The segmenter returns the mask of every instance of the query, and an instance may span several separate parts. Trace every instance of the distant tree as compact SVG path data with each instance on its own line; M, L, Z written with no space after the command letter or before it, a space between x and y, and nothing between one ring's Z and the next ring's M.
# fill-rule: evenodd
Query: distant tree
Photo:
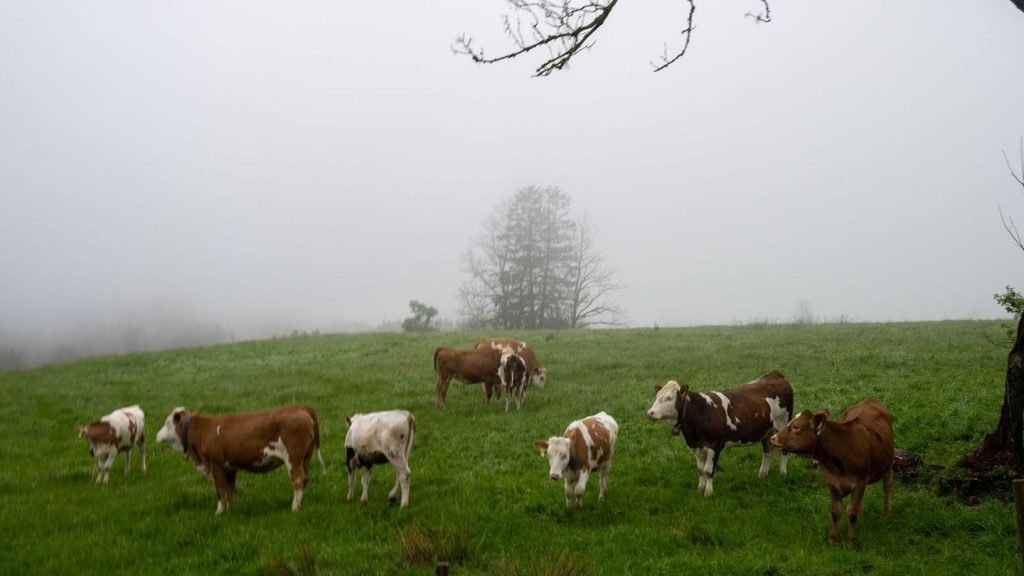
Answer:
M27 363L23 351L13 346L7 347L0 347L0 371L15 371L23 369L27 367Z
M573 58L594 45L596 32L603 27L620 0L506 0L511 12L503 17L505 31L515 45L515 49L495 57L486 57L483 50L475 47L472 38L464 34L458 36L452 47L454 53L467 55L479 63L493 63L511 59L542 48L548 52L548 59L542 62L535 72L536 76L546 76L567 66ZM696 0L685 0L686 15L681 32L682 37L677 48L669 51L667 44L662 55L652 65L655 71L663 70L686 54L695 26ZM760 5L758 12L747 12L746 16L758 23L771 23L770 0L758 0L750 3ZM1024 13L1024 0L1009 0L1020 10Z
M484 238L468 250L463 266L469 277L459 290L460 311L468 326L510 329L528 329L580 327L597 323L599 314L619 311L606 301L607 293L618 287L612 280L614 271L604 265L603 258L593 253L592 231L588 228L581 253L580 232L577 223L570 215L571 197L557 189L530 186L519 190L509 199L502 201L487 223Z
M403 332L426 332L436 330L431 327L431 322L438 313L438 309L415 300L411 300L409 304L410 310L414 315L403 320L401 326Z
M802 300L797 304L793 319L793 324L813 324L815 321L815 317L810 302L806 300Z
M597 252L594 245L596 230L588 215L584 214L577 222L570 274L571 285L568 302L569 308L569 328L583 328L599 324L610 325L620 324L616 317L622 312L620 308L609 300L610 294L624 287L615 281L616 269L608 265L603 255Z

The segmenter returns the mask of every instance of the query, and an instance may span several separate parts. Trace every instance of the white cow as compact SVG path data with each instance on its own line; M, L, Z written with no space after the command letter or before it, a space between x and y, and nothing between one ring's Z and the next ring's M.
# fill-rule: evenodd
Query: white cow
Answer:
M607 485L608 474L611 467L618 430L617 422L609 415L602 411L595 415L571 423L561 437L553 436L546 441L540 440L533 443L542 453L547 455L550 465L549 477L554 481L564 479L566 505L571 507L571 499L574 494L577 506L582 506L582 499L589 476L594 470L598 470L600 475L600 485L599 500L603 500Z
M132 447L137 444L140 450L143 472L147 471L145 447L144 414L138 405L118 409L96 421L86 425L76 425L75 429L79 437L87 437L90 443L90 454L97 458L96 483L107 483L109 479L109 471L118 452L126 452L125 473L128 474L130 468Z
M365 414L357 414L346 418L349 428L345 438L346 463L349 474L347 500L352 500L354 493L355 472L357 468L363 467L361 503L366 503L372 465L390 462L393 466L396 476L396 482L388 497L390 503L394 503L398 489L402 489L401 508L408 507L410 477L409 458L415 432L415 418L410 412L403 410L392 410Z

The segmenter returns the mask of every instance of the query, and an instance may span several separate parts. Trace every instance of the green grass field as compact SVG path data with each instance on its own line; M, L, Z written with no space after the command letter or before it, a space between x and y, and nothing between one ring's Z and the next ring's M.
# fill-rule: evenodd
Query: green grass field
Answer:
M694 458L666 423L645 420L655 386L673 378L701 391L738 385L776 367L793 383L797 409L827 407L835 414L869 394L881 400L895 416L896 447L920 453L928 463L951 464L996 426L1008 347L1000 321L953 321L897 324L782 325L521 333L548 369L548 387L529 390L522 413L503 413L503 403L484 406L479 387L452 383L446 412L435 410L431 352L438 345L469 347L482 333L330 335L95 359L0 375L0 572L12 574L329 574L432 573L436 560L450 560L453 574L1020 574L1013 506L995 498L970 507L920 484L895 483L892 517L881 518L881 485L868 487L857 545L827 545L828 499L823 478L803 460L792 456L787 477L777 475L777 454L769 478L758 478L759 447L732 447L723 454L711 499L698 494ZM239 476L236 508L217 518L214 484L154 437L169 412L178 404L209 413L248 410L299 402L311 404L320 414L327 476L314 466L300 512L290 513L291 488L285 471ZM376 467L368 505L346 502L343 445L346 413L406 408L417 416L410 508L389 507L385 497L395 478L389 466ZM530 444L561 432L570 421L602 410L619 420L620 433L606 501L597 503L597 479L589 485L583 509L565 509L561 484L547 479L548 464ZM141 476L137 461L127 478L119 455L107 486L94 485L87 441L74 437L73 426L137 402L146 412L150 472Z

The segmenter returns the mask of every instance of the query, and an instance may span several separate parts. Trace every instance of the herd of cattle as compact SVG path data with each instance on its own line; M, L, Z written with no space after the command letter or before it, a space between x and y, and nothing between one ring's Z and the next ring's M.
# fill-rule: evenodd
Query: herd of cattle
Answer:
M793 413L793 390L781 372L772 371L749 383L722 391L696 392L673 381L655 388L655 400L647 412L649 419L671 421L673 435L682 434L697 463L699 492L711 497L718 460L726 446L761 443L763 454L759 475L768 475L774 447L781 450L779 472L786 475L788 452L809 457L825 477L831 499L832 525L828 541L838 541L843 498L853 493L847 509L848 540L853 541L866 485L884 481L884 515L890 515L894 454L892 417L880 403L869 397L847 409L839 421L829 420L829 411ZM292 510L298 510L309 478L309 463L315 453L323 472L326 468L320 450L320 427L316 412L309 406L297 405L262 411L211 416L179 407L173 410L158 433L156 442L170 445L214 481L218 498L216 515L233 506L237 471L263 473L285 465L293 485ZM437 407L443 409L451 379L481 385L487 403L494 392L505 395L507 413L513 394L520 410L528 383L543 388L547 374L528 345L518 340L494 338L479 341L473 349L438 348L434 355ZM397 481L388 496L392 504L401 488L401 507L408 507L410 475L409 459L417 422L409 411L395 410L349 416L345 444L349 501L353 498L356 471L363 469L361 502L365 503L373 465L392 463ZM603 411L569 424L563 434L533 443L550 460L549 478L564 481L566 506L581 505L588 478L596 469L600 479L599 501L604 498L619 428L614 418ZM75 431L87 439L97 462L95 482L107 483L116 453L125 452L125 474L129 472L133 446L139 446L142 471L146 471L144 413L138 405L119 409Z

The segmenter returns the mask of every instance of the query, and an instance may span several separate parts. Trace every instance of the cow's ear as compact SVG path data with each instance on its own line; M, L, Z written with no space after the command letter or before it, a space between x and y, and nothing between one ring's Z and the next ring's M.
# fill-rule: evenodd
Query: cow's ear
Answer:
M175 424L179 424L181 417L181 411L174 411L172 419Z
M345 418L346 423L350 426L352 421L352 417L350 415L346 415Z
M547 453L548 445L548 441L542 440L538 440L534 442L534 446L540 451L542 455Z
M657 394L661 390L663 386L661 385L655 385L655 393Z
M681 396L687 394L689 390L689 386L687 385L681 385L679 391L679 395Z
M827 410L823 410L816 413L812 416L812 420L815 431L819 431L827 420L829 415Z

